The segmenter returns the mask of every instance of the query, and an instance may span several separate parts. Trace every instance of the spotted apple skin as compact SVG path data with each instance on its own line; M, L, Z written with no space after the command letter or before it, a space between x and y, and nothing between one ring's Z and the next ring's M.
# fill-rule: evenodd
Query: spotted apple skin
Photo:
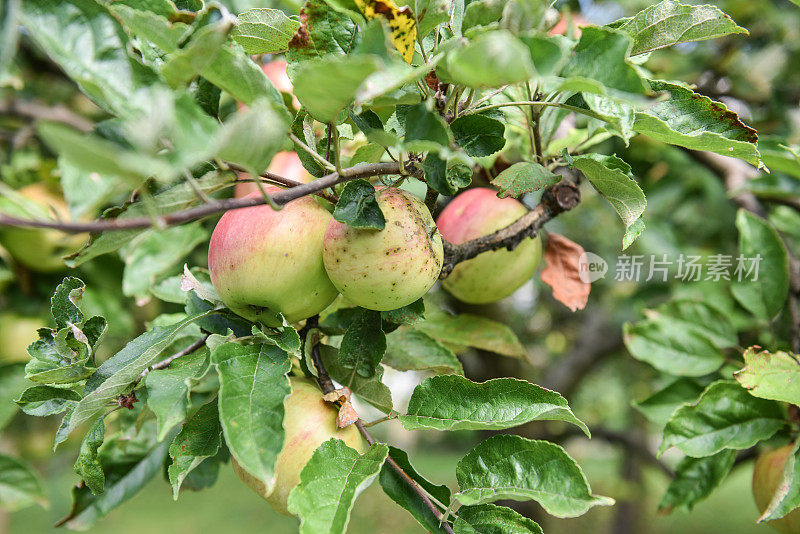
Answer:
M525 239L512 252L505 249L485 252L474 258L458 264L443 282L443 287L460 301L473 304L482 304L494 302L511 295L532 277L541 260L541 240L537 237ZM437 219L437 225L444 239L454 244L458 244L491 234L511 224L527 213L525 206L513 198L499 198L496 191L486 188L472 188L458 195L447 205Z
M758 457L754 466L752 488L755 502L761 514L767 508L779 486L785 464L792 450L792 445L788 445L766 453ZM800 510L796 510L779 519L765 523L782 534L800 534Z
M281 325L279 313L291 324L315 315L324 309L334 300L338 293L328 277L323 264L322 249L323 238L331 216L314 198L308 196L291 201L280 211L264 205L228 211L222 216L211 237L209 248L209 269L212 282L221 299L232 311L251 321L259 321L269 326ZM268 188L268 192L276 192L278 188Z
M354 228L332 219L325 233L323 253L325 267L331 280L337 289L352 303L368 309L382 311L396 309L414 302L427 293L437 280L442 268L443 258L442 240L431 215L424 203L413 195L395 188L386 188L375 194L386 221L384 230Z
M333 405L323 400L321 391L314 382L306 378L290 377L292 392L284 402L285 412L283 425L286 433L284 446L277 458L275 471L276 481L272 493L267 494L264 483L246 471L232 458L233 469L242 481L268 502L274 510L284 515L290 515L287 506L289 494L300 481L300 473L318 447L331 438L341 439L345 444L361 453L365 452L366 444L355 425L351 425L343 429L339 429L336 422L337 412Z

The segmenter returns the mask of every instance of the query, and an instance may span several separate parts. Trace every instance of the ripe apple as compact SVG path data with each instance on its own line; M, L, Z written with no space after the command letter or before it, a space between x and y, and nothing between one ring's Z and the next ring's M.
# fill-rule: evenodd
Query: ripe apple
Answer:
M460 263L443 282L443 287L458 299L466 303L479 304L494 302L510 295L531 278L541 260L541 240L537 237L526 239L511 252L505 249L485 252L470 260ZM454 244L458 244L490 234L511 224L528 212L525 206L513 198L498 198L496 191L486 188L472 188L458 195L448 204L436 221L443 238Z
M324 259L325 267L334 285L352 303L368 309L382 311L397 309L418 300L433 286L441 271L443 260L443 244L433 219L424 203L413 195L395 188L387 188L375 194L386 221L385 228L381 230L353 228L335 220L330 221L324 239Z
M791 444L761 455L756 459L753 475L752 488L755 501L759 510L763 513L771 501L780 483L785 463L793 448ZM800 510L794 510L782 518L766 523L782 534L800 534Z
M280 326L279 312L291 323L301 321L318 313L332 303L338 293L325 271L322 256L322 246L325 230L332 217L313 197L309 196L290 201L282 210L277 211L266 205L228 211L220 219L211 237L209 248L209 268L212 282L223 301L234 312L249 320L261 322L269 326ZM267 187L268 192L279 191L277 187Z
M56 230L12 227L0 228L0 242L16 261L30 269L39 272L55 272L65 268L61 257L75 251L87 240L87 234L65 234ZM20 202L16 202L10 197L0 202L0 209L10 215L30 219L53 220L51 209L60 219L69 220L70 216L68 208L62 197L54 192L42 183L36 183L22 188L15 192L20 195Z
M28 362L29 356L27 352L27 347L32 343L38 339L37 330L45 325L39 318L22 316L14 313L5 313L0 316L0 363Z
M300 473L318 446L332 438L341 439L350 447L365 453L366 445L357 428L353 425L339 430L336 421L338 412L333 405L323 400L321 391L314 382L306 378L290 377L292 392L284 402L285 414L283 425L286 433L284 446L277 458L275 474L276 484L271 494L267 495L265 485L246 471L233 459L232 464L234 470L241 480L269 503L273 509L282 514L289 515L287 504L289 494L300 481Z

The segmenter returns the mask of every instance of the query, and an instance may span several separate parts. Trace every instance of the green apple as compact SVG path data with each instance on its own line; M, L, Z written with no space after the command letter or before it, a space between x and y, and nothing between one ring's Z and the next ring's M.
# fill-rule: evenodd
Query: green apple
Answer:
M525 239L512 251L505 249L485 252L474 258L458 264L443 282L443 287L457 299L467 303L480 304L495 302L512 294L532 277L541 259L541 240L537 237ZM458 195L447 205L437 219L437 224L443 238L456 245L491 234L513 223L528 212L523 204L512 198L498 198L496 191L486 188L472 188Z
M277 211L266 205L227 211L217 224L210 240L208 262L212 282L222 300L234 312L251 321L259 321L269 326L280 326L279 313L289 322L294 323L315 315L332 303L338 293L325 271L322 255L322 244L326 228L332 217L313 197L308 196L291 201L281 210ZM279 190L271 187L267 191Z
M76 251L87 240L87 234L65 234L56 230L12 227L0 228L0 242L16 261L34 271L41 272L55 272L65 268L61 257ZM70 220L69 210L63 198L55 193L44 184L36 183L12 192L6 192L0 199L0 211L9 215L28 219L53 220L52 211L62 220Z
M290 515L287 508L288 495L300 481L300 473L318 447L331 438L341 439L350 447L361 453L365 453L366 445L358 429L353 425L339 430L336 421L338 412L333 405L323 400L321 391L313 380L305 378L290 377L292 392L284 402L285 412L283 425L285 430L285 444L278 456L275 469L276 481L272 492L268 495L264 483L246 471L232 458L233 469L242 481L268 502L274 510L285 515Z
M753 473L752 488L754 499L759 510L763 513L771 501L780 483L785 463L792 450L793 445L788 445L761 455L756 460ZM766 523L782 534L800 534L800 510L794 510L782 518Z
M26 348L32 343L38 339L37 330L45 326L41 320L35 317L22 316L14 313L5 313L0 316L0 362L5 363L22 362L26 362L30 359Z
M386 221L385 228L381 230L352 228L333 219L329 224L324 239L324 263L331 280L338 290L352 303L368 309L382 311L396 309L418 300L434 285L441 271L443 259L443 248L442 241L431 215L424 203L415 196L395 188L387 188L375 194Z

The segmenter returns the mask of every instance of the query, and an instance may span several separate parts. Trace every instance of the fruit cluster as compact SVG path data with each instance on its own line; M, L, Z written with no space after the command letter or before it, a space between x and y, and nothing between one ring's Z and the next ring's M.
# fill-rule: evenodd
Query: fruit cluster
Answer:
M415 196L401 189L391 187L376 190L376 198L386 221L384 230L353 228L334 219L327 209L311 196L291 201L279 212L266 205L230 211L222 216L212 235L209 250L209 268L213 284L227 306L242 317L271 326L280 326L282 317L292 324L322 312L340 293L352 304L368 309L382 311L397 309L412 303L427 293L439 277L443 261L443 239L458 244L490 234L512 223L526 213L526 207L512 198L500 199L493 190L484 188L470 189L454 198L442 212L436 223L424 203ZM442 286L459 300L475 304L492 302L510 295L531 278L540 261L541 247L539 238L529 238L513 250L489 251L458 265Z

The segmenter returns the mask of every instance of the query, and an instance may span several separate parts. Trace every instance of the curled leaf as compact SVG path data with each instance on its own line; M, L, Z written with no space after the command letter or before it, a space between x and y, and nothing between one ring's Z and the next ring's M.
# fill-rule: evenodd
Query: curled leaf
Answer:
M586 252L581 246L558 234L549 233L545 254L546 266L543 270L541 276L542 281L552 287L554 298L568 307L572 312L582 309L586 306L591 288L590 282L584 281L580 275L580 261Z

